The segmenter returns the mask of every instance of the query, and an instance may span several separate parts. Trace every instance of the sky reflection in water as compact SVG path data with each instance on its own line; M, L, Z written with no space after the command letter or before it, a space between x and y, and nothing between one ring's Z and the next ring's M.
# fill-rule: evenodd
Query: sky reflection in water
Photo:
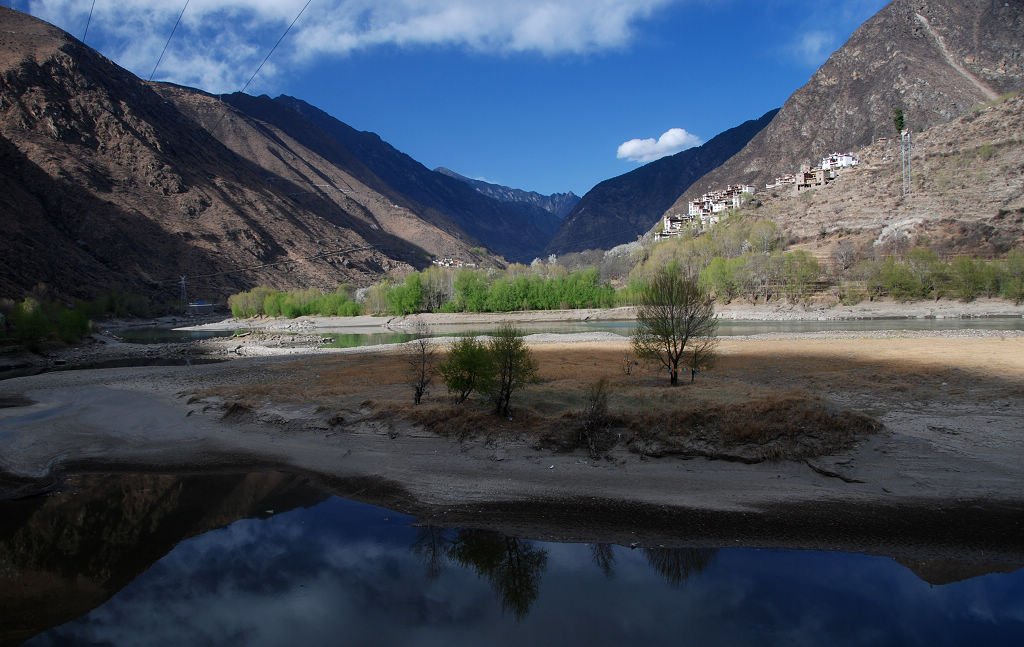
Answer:
M514 539L490 532L411 527L412 518L333 497L313 508L292 510L264 520L247 519L183 542L102 606L83 617L34 638L28 645L193 645L216 644L273 645L468 645L657 644L804 645L1024 645L1024 571L990 575L934 588L889 558L837 553L739 549L630 549L618 546L559 544Z

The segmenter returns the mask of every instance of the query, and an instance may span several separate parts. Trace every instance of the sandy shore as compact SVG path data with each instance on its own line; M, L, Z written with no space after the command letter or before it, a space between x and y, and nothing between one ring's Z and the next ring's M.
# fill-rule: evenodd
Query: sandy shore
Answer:
M399 508L440 523L472 523L560 538L584 537L599 530L619 542L638 532L652 541L695 531L715 542L724 534L743 534L751 545L833 546L867 529L876 545L889 532L912 532L892 525L922 512L916 527L927 529L944 515L961 518L981 512L997 527L1024 525L1024 333L969 330L940 333L893 332L764 336L723 340L724 363L708 386L746 383L799 391L875 415L887 429L840 454L806 461L774 461L753 465L711 460L645 459L618 447L604 460L591 460L584 452L552 453L515 436L484 435L461 442L437 436L409 422L368 415L365 390L336 396L328 408L286 395L284 387L314 391L328 370L347 370L373 394L404 393L405 385L374 368L374 361L395 348L311 349L250 345L265 354L209 365L138 367L44 373L0 382L0 471L6 496L38 490L69 472L139 470L287 469L314 475L344 494ZM580 370L628 352L628 340L610 334L532 335L529 340L543 363L579 362ZM259 407L238 410L222 397L196 395L228 384L266 394ZM1002 533L978 549L1024 553L1024 532ZM847 522L832 521L833 533L793 533L795 528L838 515ZM213 342L242 348L244 339Z
M324 329L358 332L402 331L411 329L418 321L433 326L458 326L491 325L507 321L519 323L626 321L635 319L635 307L618 308L511 312L507 313L426 313L403 317L387 316L329 317L229 319L182 327L183 330L256 330L282 332L311 332ZM785 302L753 305L741 302L716 306L716 312L720 319L766 321L831 321L869 319L950 319L992 317L1024 317L1024 306L1000 299L979 299L969 302L947 300L904 303L888 300L865 302L851 306L820 304L793 304Z

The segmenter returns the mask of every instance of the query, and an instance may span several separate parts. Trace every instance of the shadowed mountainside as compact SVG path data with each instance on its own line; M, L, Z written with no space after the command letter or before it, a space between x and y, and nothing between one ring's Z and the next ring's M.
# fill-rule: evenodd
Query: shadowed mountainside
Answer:
M500 201L483 194L464 182L429 169L384 141L375 133L356 130L306 102L282 94L276 100L297 112L341 144L386 183L418 203L442 213L490 249L511 260L528 262L540 254L557 224L555 216L538 207Z
M600 183L588 192L566 217L544 252L556 254L600 248L605 249L629 242L651 229L667 207L698 178L727 160L738 151L771 121L777 111L770 111L759 119L750 121L721 133L704 144L651 162L632 171Z
M234 475L177 476L161 475L86 476L73 479L74 491L4 503L4 515L0 522L0 645L16 645L40 632L83 615L102 604L184 540L245 518L261 517L319 503L328 497L301 477L271 472Z
M580 199L572 192L543 195L533 191L525 191L466 177L445 167L438 167L435 171L462 181L474 187L478 192L503 202L524 203L539 207L557 217L556 226L566 216Z
M418 204L384 182L350 152L296 113L265 98L219 97L186 87L141 81L63 31L23 13L0 7L0 155L5 161L1 169L0 254L7 260L0 275L1 295L19 299L41 283L57 298L92 297L118 290L137 292L165 305L178 299L180 275L189 276L190 297L211 300L260 284L281 288L315 287L330 290L342 283L367 285L386 273L402 273L425 266L433 255L456 255L478 261L486 258L469 250L481 244L438 210Z

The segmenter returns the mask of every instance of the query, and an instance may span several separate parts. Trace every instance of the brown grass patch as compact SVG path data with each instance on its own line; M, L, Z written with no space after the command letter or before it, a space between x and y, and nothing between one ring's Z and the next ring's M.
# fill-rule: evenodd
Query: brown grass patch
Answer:
M478 398L456 407L437 377L420 407L413 407L407 366L399 353L340 355L269 365L244 384L222 385L200 392L254 410L273 402L318 404L326 417L343 410L350 413L333 417L340 424L370 417L404 419L440 435L460 440L481 437L497 443L502 438L517 438L551 450L564 451L579 449L588 387L604 377L608 386L606 437L644 455L704 456L749 461L776 458L801 458L843 450L859 435L877 431L879 424L864 413L881 413L909 402L967 403L982 407L987 399L1024 397L1024 339L1020 338L927 338L722 340L720 358L714 369L673 389L661 367L642 363L627 376L622 369L624 358L631 355L629 343L542 344L532 348L539 365L540 383L513 394L513 420L493 416L487 403Z

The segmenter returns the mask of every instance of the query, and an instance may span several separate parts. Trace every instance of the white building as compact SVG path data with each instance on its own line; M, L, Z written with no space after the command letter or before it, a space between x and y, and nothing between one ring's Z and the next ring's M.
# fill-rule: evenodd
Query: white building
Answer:
M822 158L819 168L827 171L856 166L859 164L859 159L854 153L833 153L832 154Z

